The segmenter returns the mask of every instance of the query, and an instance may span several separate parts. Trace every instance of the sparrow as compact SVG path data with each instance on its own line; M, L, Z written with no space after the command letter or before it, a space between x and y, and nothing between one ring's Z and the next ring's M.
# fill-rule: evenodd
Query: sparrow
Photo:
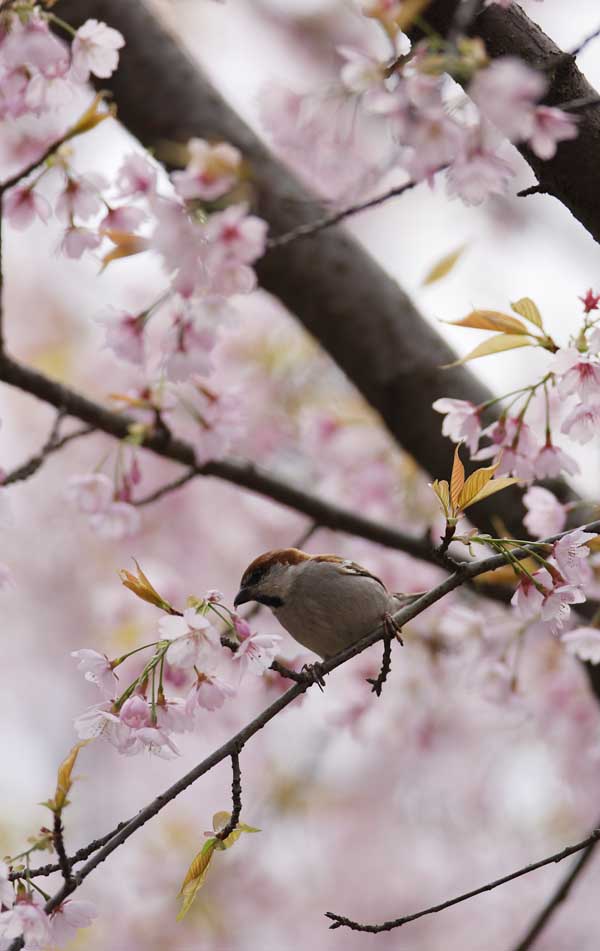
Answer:
M295 640L325 660L368 634L383 622L392 636L400 634L391 617L411 596L390 593L381 580L357 563L332 554L311 555L295 547L269 551L257 557L245 570L234 603L234 607L253 601L269 607L279 622Z

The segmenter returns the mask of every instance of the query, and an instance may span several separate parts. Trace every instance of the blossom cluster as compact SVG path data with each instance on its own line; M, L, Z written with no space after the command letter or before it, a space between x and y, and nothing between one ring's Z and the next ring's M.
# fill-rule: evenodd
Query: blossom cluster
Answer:
M597 536L579 529L562 536L552 547L551 553L542 559L544 565L533 573L523 573L511 602L522 617L529 620L540 615L542 629L553 635L560 634L570 615L570 605L585 602L584 585L589 583L592 577L592 572L586 560L590 554L588 543Z
M483 413L492 404L475 405L469 401L447 398L437 399L432 408L445 415L441 431L455 442L465 442L474 460L499 457L499 474L512 474L522 482L530 483L537 479L552 478L564 473L571 475L579 473L579 466L575 459L553 441L553 430L559 428L562 435L581 445L588 443L600 430L600 328L595 326L598 319L590 315L598 309L599 297L590 291L582 298L585 313L581 330L566 346L558 347L547 337L528 340L530 345L541 345L551 352L546 374L537 383L523 387L510 393L509 407L502 412L498 420L487 426L482 422ZM527 423L527 416L538 409L533 398L538 392L544 396L543 426Z
M64 947L74 938L78 930L89 926L97 915L95 906L90 901L67 899L48 915L44 909L44 900L38 892L26 889L20 886L16 894L8 877L9 869L5 862L0 862L0 905L4 910L0 912L0 948L8 948L13 939L23 936L24 951L36 951L40 949Z
M151 588L141 588L126 581L143 598L161 607L165 613L158 622L158 640L152 644L153 654L138 676L125 688L119 682L116 669L140 648L113 660L93 649L81 649L72 653L86 679L96 685L104 698L77 718L75 725L80 739L104 738L124 755L134 755L146 751L167 759L175 757L179 752L172 735L204 729L206 713L216 711L237 694L247 672L261 677L274 659L281 636L253 633L247 622L225 607L219 591L208 591L202 600L190 599L191 605L180 615ZM225 643L209 616L224 623ZM165 687L181 691L166 696Z
M434 174L445 168L448 193L473 206L482 203L489 195L502 194L514 173L511 164L501 154L503 142L524 143L541 159L552 159L560 142L577 137L576 118L564 110L539 104L549 88L546 76L513 56L500 57L490 64L482 40L462 38L452 42L434 35L412 46L402 29L407 27L404 3L364 2L361 12L384 29L386 45L375 54L369 50L370 36L365 30L365 48L339 46L341 90L337 96L328 95L317 107L317 95L296 96L288 91L269 91L264 119L277 142L285 149L304 142L306 153L309 147L327 151L328 143L346 146L348 154L362 149L364 165L373 165L379 175L393 167L403 169L413 182L432 181ZM375 138L380 143L378 158L366 157ZM456 80L469 94L457 100ZM348 99L348 120L341 103Z

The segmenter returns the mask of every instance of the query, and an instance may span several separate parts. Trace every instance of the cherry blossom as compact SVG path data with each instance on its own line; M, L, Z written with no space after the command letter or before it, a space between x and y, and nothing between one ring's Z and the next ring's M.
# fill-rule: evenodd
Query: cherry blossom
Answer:
M235 691L232 686L216 674L204 673L200 672L197 677L196 681L185 699L185 709L189 716L194 717L198 714L199 708L210 711L220 709L226 700L235 695Z
M89 79L90 73L100 78L109 78L117 67L119 57L118 50L124 46L125 42L120 32L95 19L89 19L77 30L72 45L72 72L79 82L85 82Z
M120 720L134 731L151 725L151 709L148 703L143 697L138 694L134 694L125 701L120 709Z
M78 669L83 672L86 680L97 685L106 698L114 698L116 690L117 677L106 655L91 649L84 648L71 652L71 656L79 660Z
M69 176L65 187L57 199L55 206L55 212L58 218L67 224L71 222L75 215L84 221L94 216L102 207L102 201L100 195L101 188L106 186L106 181L98 175L85 177L81 175L77 178Z
M102 510L94 513L89 517L90 526L101 538L115 540L134 535L139 530L141 523L140 513L134 506L126 502L117 501L112 503Z
M154 195L157 183L157 169L145 156L134 152L124 160L116 176L116 183L120 197L146 197Z
M197 198L208 201L213 201L228 192L236 182L239 174L242 156L238 149L226 143L211 144L203 139L193 138L187 143L190 154L190 160L185 170L172 173L171 178L179 195L186 200Z
M32 949L45 948L50 939L49 920L44 911L44 899L37 892L33 892L20 894L11 909L0 913L0 941L9 942L13 939L23 935L26 948Z
M75 504L80 511L87 514L91 514L104 511L113 499L114 487L112 480L102 472L82 475L74 475L69 478L65 494L66 498Z
M553 493L543 487L531 486L523 496L523 502L528 511L523 521L531 536L535 538L543 538L557 534L562 531L566 523L567 512L566 507L560 503Z
M576 117L572 116L560 109L546 106L538 106L533 113L533 129L527 138L528 143L533 152L541 159L546 160L553 158L556 152L558 142L577 138L578 130L576 122Z
M166 342L165 351L164 368L170 380L177 381L187 380L192 374L207 375L212 368L211 355L217 340L216 327L198 313L190 317L189 311L184 310L175 315L171 332Z
M133 315L126 312L113 310L109 313L97 317L96 321L105 328L105 347L111 350L120 359L136 365L142 365L144 361L144 330L145 320L143 315Z
M586 626L581 626L561 635L561 641L565 647L566 651L583 661L595 664L600 663L600 630L594 627Z
M79 259L85 251L97 248L100 244L102 239L99 235L88 229L81 227L69 227L65 233L61 242L60 249L67 258L74 259Z
M49 922L50 942L53 947L62 947L73 939L79 929L89 927L98 913L96 907L91 901L67 899L51 913Z
M568 584L556 586L545 598L541 608L541 616L551 634L556 635L564 626L570 615L570 605L585 602L585 596L580 586Z
M233 657L234 661L239 661L243 673L249 671L259 677L269 667L276 655L279 643L282 639L280 635L270 635L254 633L244 639L241 643Z
M535 477L539 479L558 477L563 471L573 475L579 473L580 469L579 465L572 457L556 446L549 439L546 443L540 450L534 461Z
M520 616L529 619L538 614L541 608L544 598L544 594L532 579L527 576L523 576L520 581L511 599L511 603L516 609ZM535 577L538 584L542 584L536 573Z
M248 213L248 204L243 203L236 205L230 205L225 211L212 215L209 219L205 228L206 237L211 244L210 255L210 264L218 267L252 263L264 254L266 243L267 223L262 219Z
M517 417L508 417L499 420L483 431L482 435L488 436L492 441L492 445L480 449L473 457L478 460L492 458L498 455L498 449L503 449L496 475L512 475L521 480L527 482L532 481L535 475L534 461L539 452L539 445L530 427L521 419Z
M220 652L220 642L216 632L208 620L194 608L187 608L184 612L182 617L171 615L167 615L161 618L158 625L160 636L172 642L168 652L168 660L171 665L177 667L189 667L196 666L201 669L213 670Z
M345 46L339 46L337 51L344 61L340 71L341 81L348 91L358 94L362 94L383 86L386 74L386 64L362 51Z
M478 408L472 402L450 398L441 398L432 403L432 408L437 412L446 414L442 427L442 434L449 437L455 442L464 441L472 454L476 451L482 431Z
M600 365L591 353L584 353L573 347L559 349L555 355L551 365L553 370L559 377L558 388L560 395L564 397L576 393L582 401L589 401L600 395Z
M517 58L507 56L498 58L488 67L477 72L469 87L469 94L485 116L505 135L512 141L527 139L532 135L535 124L535 104L547 89L547 80L543 74L532 69Z
M579 403L565 418L561 426L561 432L567 435L576 442L582 444L588 443L600 430L600 402L592 403Z
M487 122L467 130L462 138L458 152L447 173L447 186L449 195L458 195L467 205L478 205L491 195L505 193L507 185L514 172L510 165L496 154L496 138Z
M31 186L21 185L12 189L4 195L3 206L4 214L14 228L18 230L24 230L29 227L37 216L45 225L52 214L50 205L46 198L40 194Z
M574 584L580 584L588 580L589 573L586 569L585 560L590 556L590 550L587 543L597 536L592 533L588 533L581 529L578 529L565 535L561 539L554 543L553 550L553 556L563 577L568 581Z

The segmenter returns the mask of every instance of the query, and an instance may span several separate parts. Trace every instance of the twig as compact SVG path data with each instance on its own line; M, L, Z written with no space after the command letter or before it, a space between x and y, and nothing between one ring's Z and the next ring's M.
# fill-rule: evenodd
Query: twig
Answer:
M402 185L392 188L386 192L361 202L347 206L329 215L322 216L314 221L302 224L283 234L269 239L266 248L271 249L282 247L299 238L314 235L325 229L329 228L354 215L382 204L393 197L398 197L413 188L420 183L416 181L411 181ZM442 166L432 172L434 174L448 166Z
M198 764L140 811L128 822L119 828L74 876L71 883L65 883L47 903L44 910L49 914L58 907L109 855L127 841L134 833L197 780L226 758L237 752L270 721L297 698L313 686L306 679L301 683L297 683L266 708L228 741ZM408 605L395 612L393 619L397 626L401 627L469 579L504 566L506 558L502 553L469 564L464 571L455 573ZM385 637L385 627L381 624L377 629L321 664L323 673L328 674ZM600 835L599 829L584 842L537 864L459 899L454 899L440 907L445 907L518 876L552 861L558 861L578 851ZM527 557L532 548L525 546L510 553L513 558L522 559ZM581 527L590 532L600 532L600 520ZM569 532L565 532L542 541L551 543ZM17 951L22 946L16 938L10 951ZM366 926L368 930L388 930L381 926ZM428 910L415 916L417 917L433 911Z
M115 829L113 829L103 837L96 839L67 858L68 863L72 867L80 862L85 861L95 851L103 846L118 832L127 825L130 820L120 822ZM61 870L60 863L49 863L37 868L22 871L16 870L10 871L7 878L11 881L40 877L46 877L56 872Z
M231 763L233 776L232 781L232 811L230 819L226 826L215 837L224 842L230 834L235 830L238 824L241 812L242 805L241 798L241 772L239 760L239 755L243 747L240 747L231 752Z
M600 838L600 828L594 830L589 837L578 843L535 863L529 865L485 885L436 905L415 913L374 925L362 924L331 912L327 912L325 916L333 920L330 929L342 927L347 927L351 930L370 933L378 933L392 930L422 917L440 912L452 906L470 899L500 886L547 865L560 862L572 855L586 848Z
M600 26L587 36L574 48L570 51L569 55L573 57L577 57L585 48L592 41L600 36Z
M58 857L58 862L65 884L70 886L72 879L72 867L66 853L63 834L63 828L60 809L54 812L53 837L53 842L54 848Z
M90 434L95 431L95 427L91 426L83 427L58 439L58 428L65 414L58 413L56 419L48 439L38 454L34 455L26 462L11 472L7 474L2 482L3 486L19 481L26 480L36 473L43 464L47 457L60 449L68 443L83 436Z
M151 504L170 493L180 488L199 475L198 469L192 468L176 479L164 485L141 499L135 500L132 504L139 507Z
M541 911L536 917L521 942L515 947L513 951L528 951L531 947L561 903L566 900L575 882L588 863L598 843L598 839L594 838L585 848L557 889Z
M538 184L523 189L516 193L516 197L527 197L536 194L548 194L544 187Z

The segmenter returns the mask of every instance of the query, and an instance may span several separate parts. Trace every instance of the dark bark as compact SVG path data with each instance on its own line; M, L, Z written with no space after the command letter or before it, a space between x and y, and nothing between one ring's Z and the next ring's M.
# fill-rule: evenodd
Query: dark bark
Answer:
M260 284L279 299L321 343L383 419L398 442L432 475L445 478L450 470L453 447L440 433L441 417L430 408L436 398L449 395L479 403L491 397L489 392L466 368L439 369L455 356L436 332L426 324L404 291L342 227L337 227L269 251L257 266ZM251 167L255 211L268 221L273 235L283 234L322 215L317 199L272 155L216 92L202 72L139 0L59 0L55 12L76 26L92 15L121 30L127 40L116 75L101 84L113 91L122 123L149 148L164 140L184 142L190 137L223 138L241 148ZM506 524L516 528L522 515L517 494L508 492L479 511L498 511Z

